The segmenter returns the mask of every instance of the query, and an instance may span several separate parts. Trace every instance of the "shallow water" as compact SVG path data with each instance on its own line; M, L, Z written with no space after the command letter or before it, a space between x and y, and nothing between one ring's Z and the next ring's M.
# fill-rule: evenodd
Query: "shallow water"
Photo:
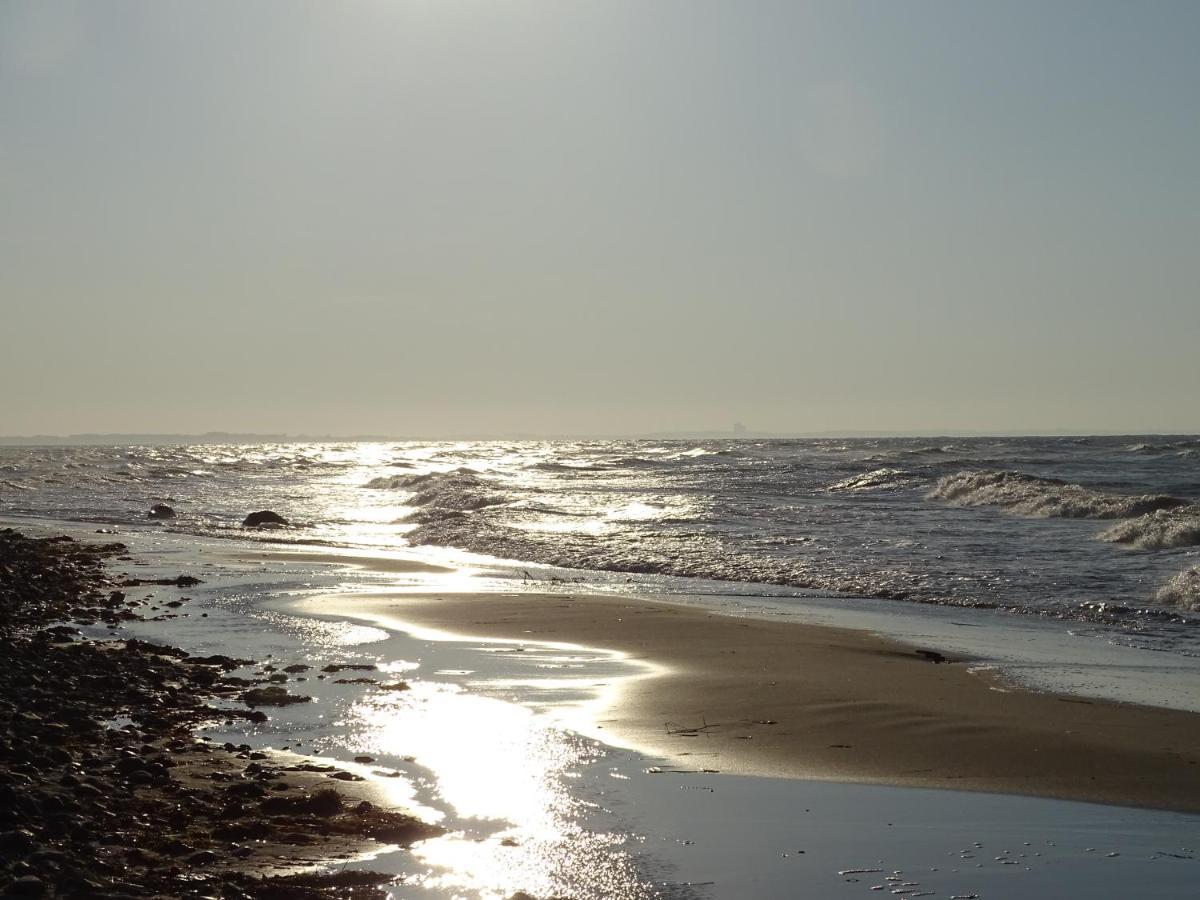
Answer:
M397 900L498 899L522 890L539 897L614 898L820 898L892 896L1061 898L1189 897L1200 874L1200 817L1036 799L673 771L668 764L582 736L570 728L615 679L638 676L638 670L611 653L532 643L470 641L430 632L406 634L371 621L322 613L321 596L381 588L427 589L435 574L383 574L298 562L237 560L218 542L151 535L134 538L135 557L152 563L141 574L192 572L205 582L188 590L187 617L129 625L130 632L190 649L314 665L287 688L312 695L316 702L275 711L266 725L210 730L211 738L320 754L366 777L387 797L447 826L451 833L407 851L388 851L353 864L404 876L392 893ZM371 685L335 683L359 675L409 683L409 691L388 692ZM370 663L379 670L317 677L326 663ZM351 762L362 753L375 757L370 765ZM705 767L699 745L695 770Z

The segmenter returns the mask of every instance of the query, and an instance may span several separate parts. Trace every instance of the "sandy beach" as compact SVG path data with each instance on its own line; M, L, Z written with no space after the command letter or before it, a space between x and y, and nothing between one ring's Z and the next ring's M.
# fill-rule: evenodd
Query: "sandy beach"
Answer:
M683 767L741 773L1010 793L1189 811L1200 810L1200 715L1176 711L1033 692L1000 684L985 673L969 671L969 660L940 660L937 647L925 653L865 633L833 628L729 617L669 604L599 596L548 594L446 594L439 596L381 595L325 598L317 605L325 613L375 617L470 637L570 643L607 648L653 664L655 674L627 681L598 725L609 740L668 757Z

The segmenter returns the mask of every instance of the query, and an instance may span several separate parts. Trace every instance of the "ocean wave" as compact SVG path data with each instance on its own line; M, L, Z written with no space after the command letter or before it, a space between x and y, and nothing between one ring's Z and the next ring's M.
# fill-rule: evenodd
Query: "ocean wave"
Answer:
M602 471L609 467L601 463L593 463L585 462L577 463L561 461L543 461L533 464L531 468L542 471L551 472L579 472Z
M652 457L633 455L614 459L610 464L609 468L626 469L647 468L658 469L670 466L673 460L668 456Z
M391 476L382 476L374 478L367 482L363 487L375 490L403 490L408 488L408 482L414 476L404 475L395 475Z
M688 460L711 456L733 456L738 452L731 448L713 449L701 447L696 447L688 450L664 456L665 460L676 461Z
M552 542L487 519L479 517L418 515L422 523L404 536L411 545L447 546L509 560L538 563L572 569L709 579L718 581L769 584L884 599L919 599L916 595L923 583L916 573L897 571L863 573L839 569L826 563L810 564L737 552L710 535L694 532L645 534L642 540L630 541L618 533L610 538L584 537L556 534ZM968 606L991 606L974 598L945 598L945 602Z
M1177 574L1157 591L1155 598L1158 603L1188 611L1200 611L1200 566L1194 565Z
M1130 545L1139 549L1167 549L1200 545L1200 509L1193 505L1172 509L1160 510L1113 525L1098 536L1103 540Z
M479 475L479 471L468 467L459 467L458 469L417 474L383 476L374 478L367 482L365 487L377 490L412 490L428 484L455 477L475 477Z
M1163 443L1138 443L1125 448L1126 452L1148 455L1152 455L1172 453L1183 455L1192 455L1200 446L1200 440L1192 439L1170 441Z
M508 503L513 498L496 489L494 482L481 476L477 470L461 467L451 471L377 477L368 482L366 487L379 490L403 490L412 492L412 496L405 500L408 505L426 508L419 516L410 517L411 521L436 521L450 513L459 514Z
M926 497L963 506L997 506L1021 515L1046 518L1108 519L1127 518L1187 505L1187 501L1164 495L1122 495L1102 492L1058 479L1042 478L1011 471L965 471L941 478Z
M850 477L837 482L826 489L831 492L854 492L877 489L887 489L896 488L912 484L917 479L912 474L899 469L887 468L880 468L867 473Z

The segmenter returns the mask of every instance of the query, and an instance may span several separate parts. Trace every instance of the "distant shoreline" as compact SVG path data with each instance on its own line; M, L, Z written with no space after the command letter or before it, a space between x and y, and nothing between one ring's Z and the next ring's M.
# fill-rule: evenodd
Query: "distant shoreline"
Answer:
M63 435L0 436L0 447L166 445L285 443L345 443L479 441L579 441L602 440L654 441L719 440L742 441L781 440L863 440L880 439L903 440L969 440L995 438L1200 438L1200 431L1173 431L1169 430L1096 432L1058 431L964 431L921 431L903 432L881 431L781 432L686 431L621 434L556 434L521 433L507 434L396 435L368 434L333 435L215 432L187 434L165 433L82 433Z

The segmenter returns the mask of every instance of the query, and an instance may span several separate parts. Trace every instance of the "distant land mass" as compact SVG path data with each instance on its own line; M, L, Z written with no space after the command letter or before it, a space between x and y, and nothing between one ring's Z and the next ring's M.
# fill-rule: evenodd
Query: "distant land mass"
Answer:
M380 442L479 440L766 440L906 438L1021 437L1077 437L1096 436L1119 437L1194 437L1193 433L1162 431L1128 432L1029 431L937 430L890 431L882 430L848 430L797 432L751 431L744 428L726 430L671 431L634 433L554 434L528 432L502 433L468 433L433 435L357 434L345 435L323 434L251 433L213 431L195 434L173 433L80 433L61 435L0 436L0 446L21 446L231 444L333 442Z

